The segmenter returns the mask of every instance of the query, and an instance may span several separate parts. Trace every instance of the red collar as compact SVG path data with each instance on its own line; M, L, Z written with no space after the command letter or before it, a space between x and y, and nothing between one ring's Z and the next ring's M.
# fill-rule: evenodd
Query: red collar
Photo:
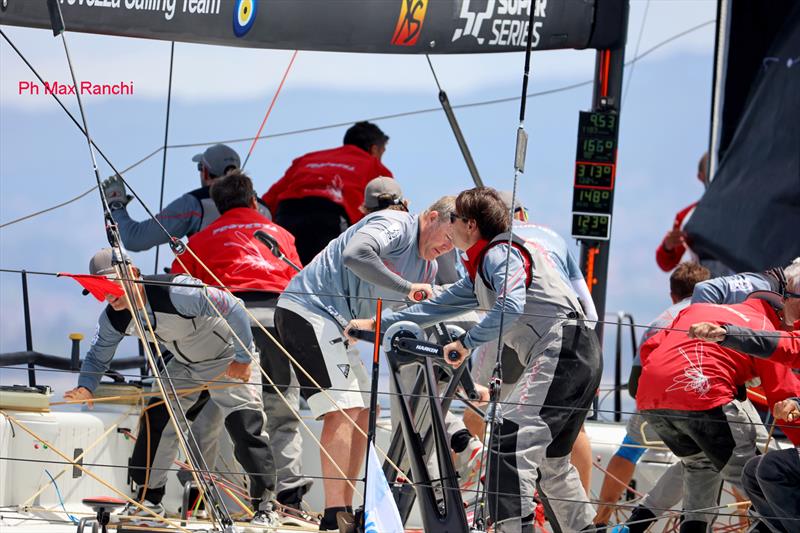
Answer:
M478 261L483 251L489 243L489 240L481 239L466 251L466 258L463 262L468 272L470 279L474 281L477 273L477 270L479 266Z

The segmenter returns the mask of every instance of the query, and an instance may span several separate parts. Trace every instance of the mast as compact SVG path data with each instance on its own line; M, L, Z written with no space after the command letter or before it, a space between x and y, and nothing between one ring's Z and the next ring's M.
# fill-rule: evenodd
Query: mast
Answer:
M596 51L596 61L592 104L591 111L610 113L617 115L617 129L621 105L626 40L629 11L629 5L627 1L619 6L620 10L619 14L622 31L616 44L612 48ZM580 265L599 316L599 321L595 330L602 342L604 316L605 312L609 257L611 240L609 226L609 238L605 240L586 238L580 239ZM613 155L613 165L616 170L617 153L615 148ZM611 193L611 206L613 206L613 187ZM609 209L609 218L613 209Z

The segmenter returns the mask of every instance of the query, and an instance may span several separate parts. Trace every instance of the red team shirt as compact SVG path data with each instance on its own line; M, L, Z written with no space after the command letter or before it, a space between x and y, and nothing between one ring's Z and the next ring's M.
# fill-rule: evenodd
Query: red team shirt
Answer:
M277 213L278 205L282 200L299 199L309 197L317 197L324 198L343 207L349 219L350 224L354 224L364 216L358 209L363 202L365 188L369 181L380 176L392 177L392 173L378 159L367 152L353 145L345 145L338 148L309 153L294 160L284 176L267 191L262 198L273 214Z
M296 265L301 266L294 243L294 238L290 233L251 208L233 208L226 212L211 224L188 240L188 246L232 292L241 292L247 289L275 293L281 293L296 273L294 269L273 255L266 246L252 236L255 231L262 230L275 238L286 257ZM187 252L179 257L186 267L185 269L176 258L171 267L171 273L186 273L210 285L216 285L217 281Z
M640 350L643 367L636 400L639 410L666 409L693 411L708 410L730 402L736 395L736 388L759 376L770 407L776 402L792 397L800 396L800 381L789 366L778 364L770 360L749 356L714 343L689 338L686 332L693 323L709 322L721 325L730 324L759 330L776 331L781 327L781 322L771 305L764 300L752 298L738 305L694 304L681 311L668 329L662 330L644 343ZM787 425L793 441L799 436L800 422Z

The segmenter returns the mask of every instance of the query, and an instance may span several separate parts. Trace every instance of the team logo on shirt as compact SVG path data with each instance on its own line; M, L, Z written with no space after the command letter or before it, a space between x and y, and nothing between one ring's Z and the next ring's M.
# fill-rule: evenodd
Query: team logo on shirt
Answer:
M233 12L233 26L234 34L238 37L242 37L249 32L253 25L256 17L258 0L236 0Z
M350 365L348 364L336 364L337 368L341 371L345 378L349 378Z
M682 348L678 349L683 358L685 358L688 364L684 371L683 375L675 377L673 385L666 389L666 393L677 390L682 390L686 392L695 392L698 396L702 398L709 392L711 388L708 377L704 375L702 364L705 353L704 347L702 342L697 342L694 347L695 357L694 362Z
M421 33L422 26L427 12L428 0L402 0L400 12L394 33L391 42L393 45L404 46L411 46L415 45Z

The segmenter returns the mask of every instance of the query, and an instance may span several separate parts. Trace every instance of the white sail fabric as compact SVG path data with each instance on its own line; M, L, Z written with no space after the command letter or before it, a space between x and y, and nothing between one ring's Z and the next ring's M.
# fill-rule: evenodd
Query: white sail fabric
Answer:
M369 445L365 507L365 533L404 533L403 525L395 502L371 441Z

